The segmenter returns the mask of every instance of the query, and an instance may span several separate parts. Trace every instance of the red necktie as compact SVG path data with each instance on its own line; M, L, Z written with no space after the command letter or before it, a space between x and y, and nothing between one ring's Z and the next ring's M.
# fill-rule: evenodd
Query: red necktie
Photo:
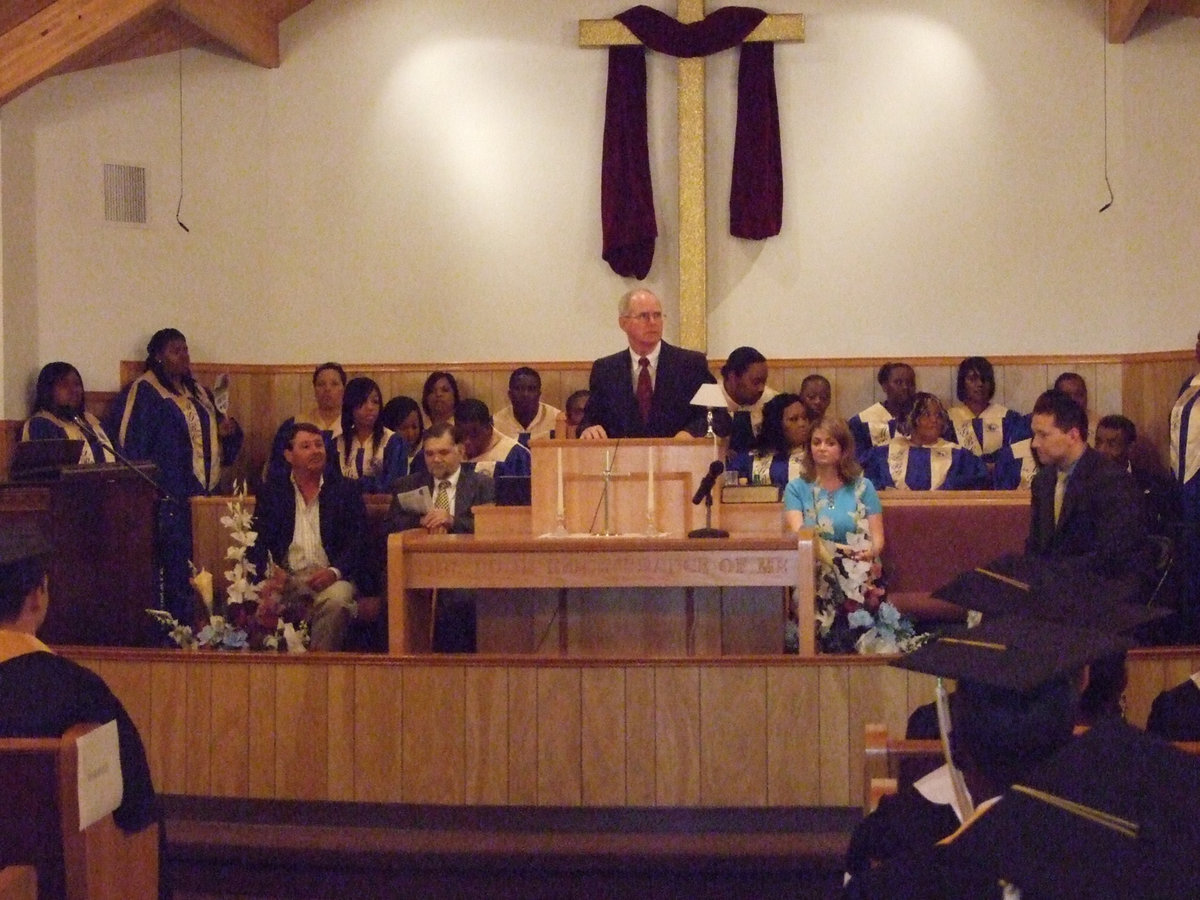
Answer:
M643 422L649 421L653 390L649 369L649 361L647 357L643 356L639 358L638 364L640 369L635 393Z

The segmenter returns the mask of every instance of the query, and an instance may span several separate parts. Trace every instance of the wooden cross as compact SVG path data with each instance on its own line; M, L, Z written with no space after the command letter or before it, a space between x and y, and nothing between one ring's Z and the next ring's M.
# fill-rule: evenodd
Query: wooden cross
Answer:
M707 273L705 131L705 58L678 59L677 113L678 117L679 247L679 282L680 342L683 346L707 352ZM630 30L616 19L602 20L581 20L579 24L579 46L587 48L602 48L640 43ZM805 39L803 14L778 14L767 16L748 37L747 41L801 42ZM705 18L705 0L677 0L677 20L687 25Z

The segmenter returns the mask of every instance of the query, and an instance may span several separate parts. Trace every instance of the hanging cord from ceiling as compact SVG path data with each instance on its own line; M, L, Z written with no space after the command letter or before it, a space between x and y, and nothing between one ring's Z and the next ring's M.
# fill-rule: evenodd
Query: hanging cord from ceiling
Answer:
M184 118L183 95L183 47L181 19L177 3L174 10L175 28L177 42L178 84L179 138L179 194L176 213L177 224L186 232L190 233L190 228L181 220L181 212L184 195Z
M1102 30L1103 106L1103 168L1104 180L1108 195L1108 200L1100 208L1098 212L1103 213L1113 205L1114 197L1109 175L1109 153L1108 96L1108 39L1109 17L1108 3L1103 1L1104 13L1104 26Z

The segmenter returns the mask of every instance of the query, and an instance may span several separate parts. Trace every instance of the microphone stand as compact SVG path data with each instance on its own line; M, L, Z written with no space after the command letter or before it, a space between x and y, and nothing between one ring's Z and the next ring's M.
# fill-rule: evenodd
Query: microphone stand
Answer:
M140 467L117 449L113 443L101 437L90 425L83 416L78 414L71 417L71 421L87 435L104 449L112 453L115 459L123 466L153 487L161 499L174 503L179 501Z
M721 529L716 529L712 527L712 509L713 501L711 489L705 494L705 500L706 526L702 528L691 530L686 537L691 538L729 538L729 532Z

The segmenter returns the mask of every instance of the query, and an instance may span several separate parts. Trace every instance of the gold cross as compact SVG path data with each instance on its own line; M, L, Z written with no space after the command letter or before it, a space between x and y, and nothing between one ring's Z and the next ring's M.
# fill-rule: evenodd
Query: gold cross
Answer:
M678 59L677 113L678 117L679 195L679 280L680 341L683 346L707 352L707 273L705 132L705 59L701 58ZM640 43L626 26L616 20L581 20L579 24L579 46L587 48L602 48ZM748 37L748 41L804 42L804 14L776 14L767 16ZM676 18L685 25L705 18L705 0L678 0Z

